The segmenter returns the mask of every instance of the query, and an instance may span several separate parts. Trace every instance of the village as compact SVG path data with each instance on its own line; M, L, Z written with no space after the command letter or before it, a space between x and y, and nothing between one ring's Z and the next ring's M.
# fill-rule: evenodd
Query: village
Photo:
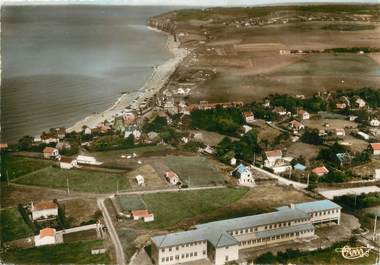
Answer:
M114 115L93 126L51 128L34 136L24 136L16 143L1 143L1 224L0 228L1 262L19 264L38 263L61 264L116 264L120 265L211 264L374 264L379 256L380 162L380 92L373 86L363 87L359 81L350 89L341 77L333 89L308 89L309 83L304 81L301 90L268 90L256 99L256 92L238 97L218 89L217 94L199 92L203 85L220 74L220 70L212 67L197 69L191 67L203 54L225 56L229 48L214 48L204 44L214 40L210 33L185 33L171 28L170 14L163 14L164 26L154 19L150 23L171 33L176 41L186 45L187 56L160 91L152 95L142 94ZM204 23L220 23L229 30L262 26L321 21L336 21L368 23L377 21L377 16L328 15L316 13L307 16L280 10L263 17L230 20L228 16L198 24L197 20L191 21L202 32ZM362 47L340 50L332 48L300 49L264 44L260 49L274 49L276 58L287 61L292 56L307 56L312 53L333 55L345 53L361 56L377 54L378 49ZM340 251L347 246L368 252L351 263ZM209 15L203 10L175 14L182 19ZM251 51L251 44L233 44L234 53ZM228 85L233 94L240 90L236 87Z

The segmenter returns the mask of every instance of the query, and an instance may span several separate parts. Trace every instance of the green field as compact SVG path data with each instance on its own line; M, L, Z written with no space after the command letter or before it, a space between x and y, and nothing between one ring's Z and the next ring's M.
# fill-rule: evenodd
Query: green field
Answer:
M119 180L119 190L125 190L130 186L127 177L119 173L110 173L94 171L90 171L75 169L67 170L51 167L49 167L33 173L31 173L13 180L13 182L20 184L40 186L44 187L62 189L67 189L67 182L66 178L68 178L70 190L82 192L99 192L97 193L116 192L117 182Z
M138 157L144 156L155 155L162 155L163 152L170 150L174 149L173 148L169 146L159 145L147 145L149 146L145 146L127 149L118 150L101 152L96 152L92 153L99 161L106 162L111 162L115 159L119 159L121 155L136 153Z
M103 244L102 241L95 240L93 241L84 241L73 243L67 243L51 246L44 246L36 248L23 249L19 249L8 251L2 254L3 261L19 264L90 264L110 264L110 258L107 254L95 255L91 255L91 249L103 248Z
M148 194L143 195L142 197L147 207L147 209L155 215L155 222L147 223L141 224L147 228L161 228L173 226L187 218L191 218L204 213L209 213L219 208L224 207L240 199L249 190L246 188L221 188L219 189L193 191L188 191L172 192Z
M28 237L33 235L33 231L24 220L21 215L17 208L8 208L0 210L0 241L10 241L14 240Z
M204 186L212 184L224 184L224 178L221 174L220 175L207 158L194 156L193 157L181 156L168 156L164 158L165 162L170 169L177 173L181 180L185 183L190 186Z
M123 211L130 211L134 210L145 209L146 207L141 197L137 195L138 196L117 196L117 199L120 206Z
M7 173L10 180L15 178L35 171L44 168L51 166L53 163L53 161L38 159L24 157L20 157L5 155L1 157L1 164L0 164L2 176L6 176Z

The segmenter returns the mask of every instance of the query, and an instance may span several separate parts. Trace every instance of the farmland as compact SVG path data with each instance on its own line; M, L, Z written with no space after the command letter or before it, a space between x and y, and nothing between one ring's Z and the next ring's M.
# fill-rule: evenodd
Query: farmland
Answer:
M119 182L119 190L126 189L130 186L127 179L123 174L117 173L113 173L73 169L69 171L51 167L50 167L31 173L13 180L15 183L27 185L31 185L59 189L67 189L67 177L69 184L70 190L82 192L97 192L101 193L112 192L116 190L117 182Z
M9 179L10 180L34 171L48 167L52 165L53 161L23 157L5 155L1 157L1 175L4 176L8 175Z

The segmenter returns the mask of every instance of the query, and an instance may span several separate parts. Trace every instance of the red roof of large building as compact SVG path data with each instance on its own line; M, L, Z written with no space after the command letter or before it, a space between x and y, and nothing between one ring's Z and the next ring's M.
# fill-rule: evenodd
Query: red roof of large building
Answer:
M33 210L35 211L39 211L49 209L53 209L58 208L58 205L56 203L48 201L41 201L43 202L35 203L33 206Z
M371 148L374 150L380 150L380 143L371 143Z
M148 210L135 210L131 211L131 212L134 217L142 217L140 218L149 217L151 215Z
M57 151L57 149L52 147L46 147L43 149L43 153L52 153L56 151Z
M43 228L45 229L41 229L40 232L40 238L47 237L47 236L51 237L55 237L56 229L52 228Z

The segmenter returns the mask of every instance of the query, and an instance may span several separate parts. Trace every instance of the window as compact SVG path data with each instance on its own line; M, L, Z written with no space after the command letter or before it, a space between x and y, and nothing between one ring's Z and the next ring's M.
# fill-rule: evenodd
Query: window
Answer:
M170 261L174 260L173 259L173 256L170 256Z
M197 252L194 252L194 256L197 256Z
M189 256L189 253L186 253L186 258L190 257Z
M165 252L165 248L162 248L161 251L163 254Z
M176 250L179 250L179 248L180 247L176 246Z
M165 260L165 258L161 258L163 259L160 261L164 262Z
M191 252L190 255L191 258L193 256L193 252Z
M175 258L177 260L179 260L179 255L176 255Z
M203 255L206 255L206 250L203 250Z
M230 246L226 246L225 249L228 249L229 247Z
M229 259L228 255L226 256L225 257L225 261L228 261Z
M169 257L166 257L166 261L168 262L169 261Z
M169 252L173 251L172 250L172 248L169 248Z
M182 260L185 256L183 253L181 256L181 258Z

